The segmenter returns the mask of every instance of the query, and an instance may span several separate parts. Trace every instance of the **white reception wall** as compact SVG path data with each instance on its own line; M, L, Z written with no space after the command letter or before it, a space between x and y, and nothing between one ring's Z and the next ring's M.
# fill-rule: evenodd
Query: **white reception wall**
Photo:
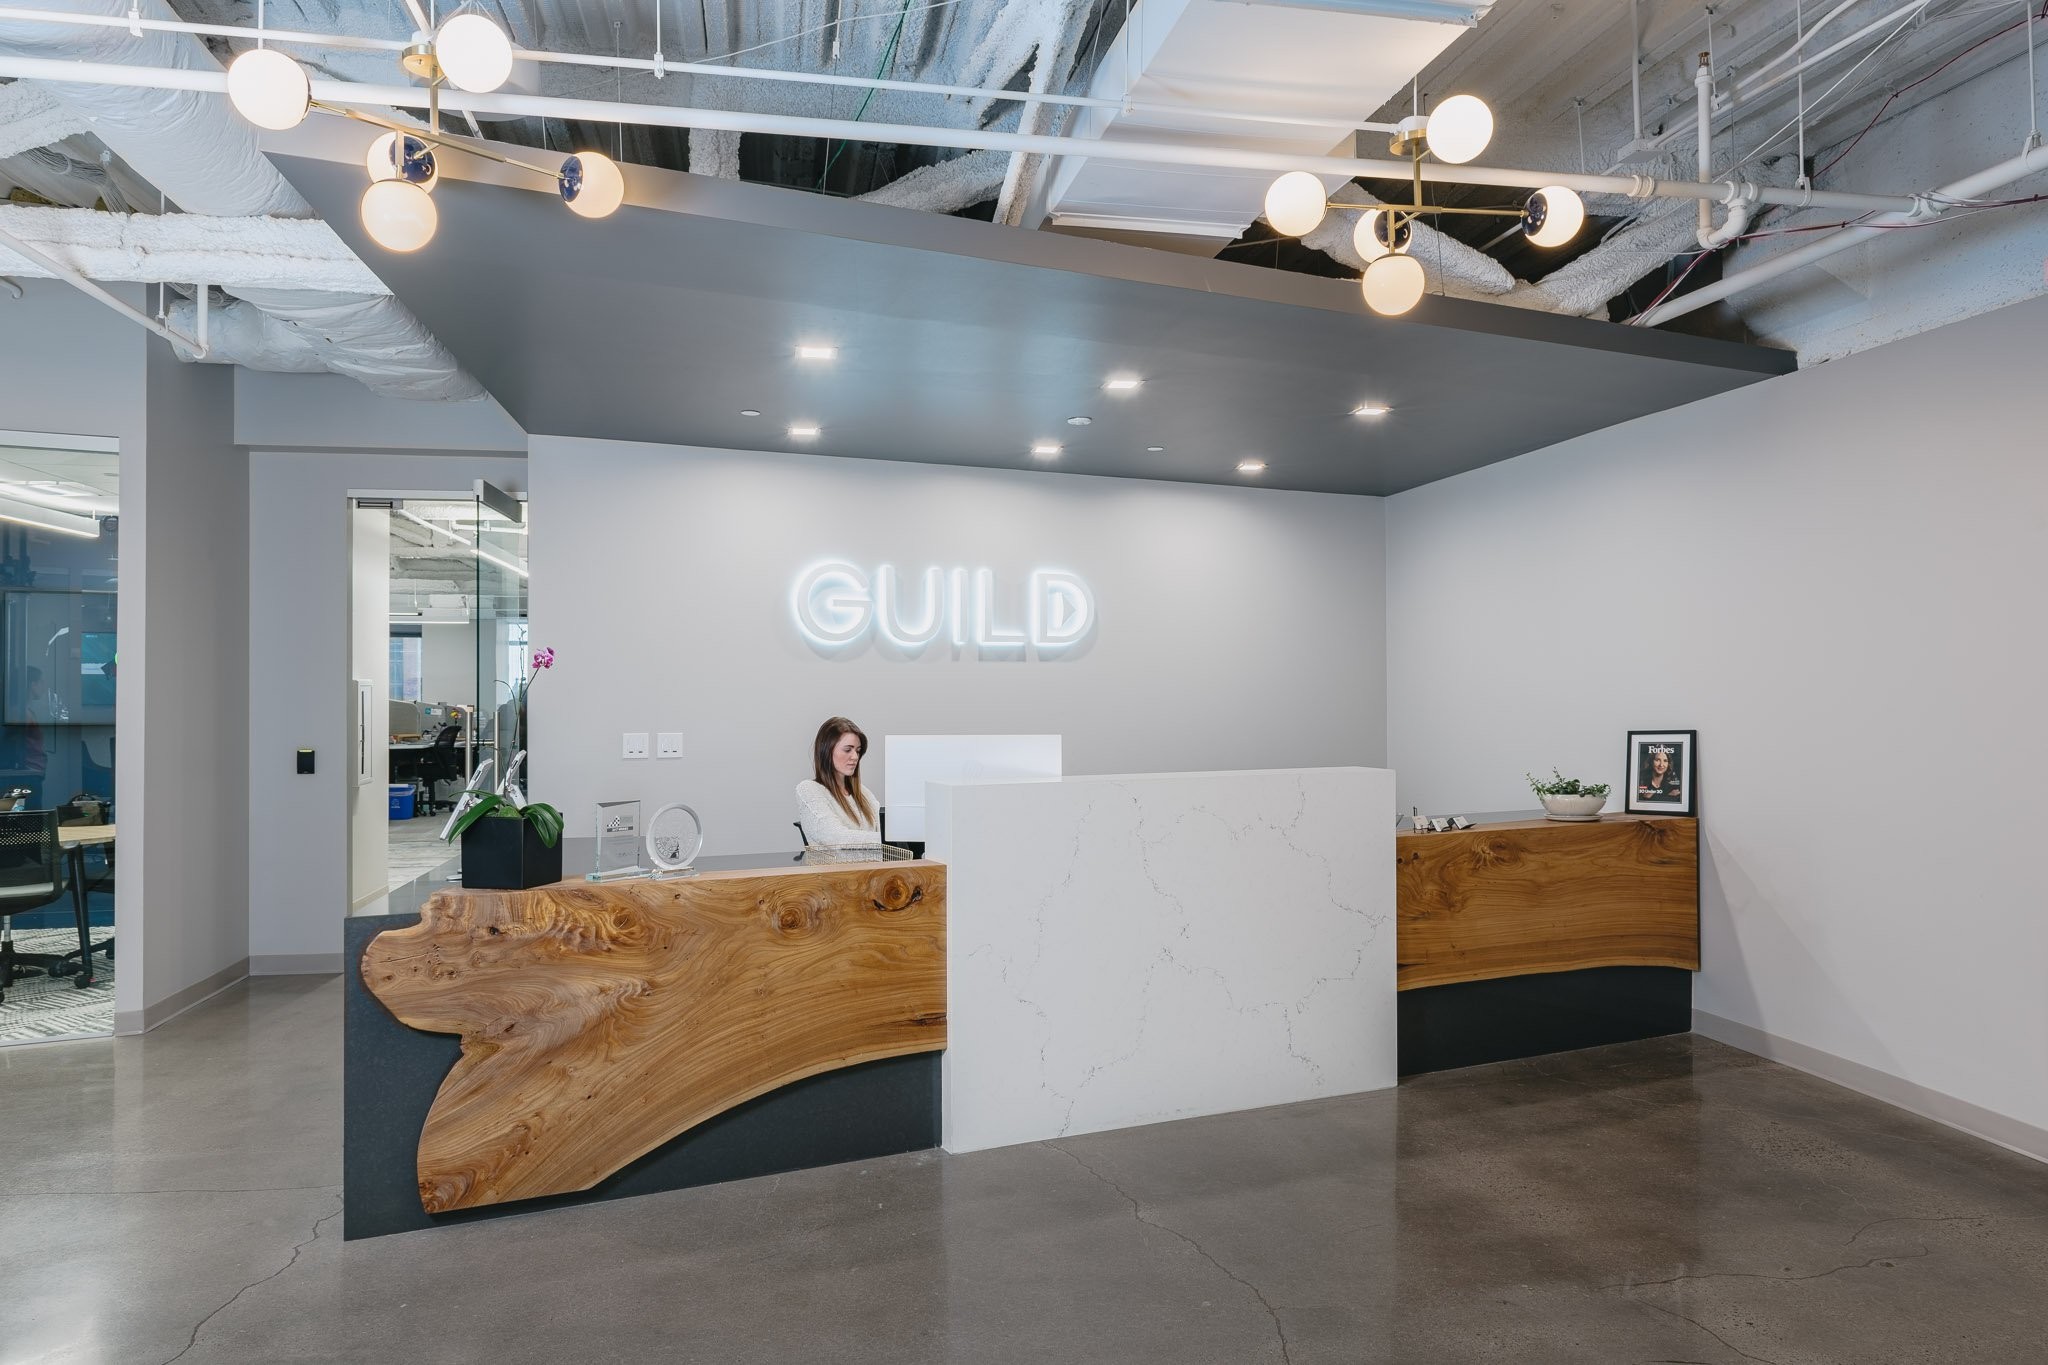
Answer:
M1626 728L1698 728L1703 818L1703 969L1694 993L1702 1029L2048 1158L2048 923L2037 850L2048 821L2048 733L2039 722L2048 658L2040 598L2048 579L2048 483L2036 362L2048 301L2035 301L1396 496L1388 504L1390 735L1402 806L1442 812L1527 807L1524 769L1620 781Z
M837 713L857 720L873 741L864 777L879 792L881 739L888 734L1061 733L1067 773L1283 767L1384 762L1382 502L1378 499L536 437L530 447L532 640L559 653L531 694L533 796L561 805L573 834L589 832L596 800L687 801L705 817L708 853L795 848L793 786L810 775L810 743L821 720ZM936 647L917 659L890 658L872 646L826 657L799 635L789 601L797 574L822 558L902 567L987 566L1008 586L1040 566L1069 570L1089 582L1100 618L1091 640L1058 660L998 661ZM683 732L682 760L622 760L622 732Z
M927 812L930 856L947 864L948 1042L944 1058L944 1147L960 1152L1393 1086L1396 1064L1392 773L1379 768L931 782Z

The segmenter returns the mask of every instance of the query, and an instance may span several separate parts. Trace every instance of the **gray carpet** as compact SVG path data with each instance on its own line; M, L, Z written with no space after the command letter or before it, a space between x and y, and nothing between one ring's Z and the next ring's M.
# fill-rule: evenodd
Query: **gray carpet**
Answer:
M17 976L0 1003L0 1044L111 1034L114 1022L114 962L98 952L94 955L95 984L78 989L72 976L51 978L38 972ZM77 948L77 929L65 928L15 930L16 952L59 952ZM96 944L113 935L111 927L95 926L91 934Z

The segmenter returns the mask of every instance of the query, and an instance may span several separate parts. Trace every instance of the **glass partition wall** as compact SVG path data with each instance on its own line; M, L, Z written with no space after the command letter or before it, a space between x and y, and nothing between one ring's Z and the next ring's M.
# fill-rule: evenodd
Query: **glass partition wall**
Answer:
M113 1026L116 696L118 681L119 456L113 440L0 432L0 1045L110 1033Z
M388 690L391 724L389 752L390 817L386 825L386 893L410 886L422 877L446 878L453 874L458 851L440 839L451 808L467 785L496 787L523 747L522 703L527 669L526 523L523 503L488 488L475 495L407 496L380 504L390 509L388 675L380 680Z

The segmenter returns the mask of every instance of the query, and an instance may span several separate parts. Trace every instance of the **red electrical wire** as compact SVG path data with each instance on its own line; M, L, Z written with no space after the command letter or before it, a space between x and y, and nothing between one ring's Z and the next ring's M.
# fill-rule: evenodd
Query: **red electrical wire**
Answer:
M1891 92L1869 122L1855 136L1844 149L1816 172L1813 178L1817 181L1854 150L1866 134L1880 121L1893 102L1903 94L1926 82L1977 49L2031 22L2048 18L2048 0L2044 0L2042 12L2012 23L1956 54L1920 78Z

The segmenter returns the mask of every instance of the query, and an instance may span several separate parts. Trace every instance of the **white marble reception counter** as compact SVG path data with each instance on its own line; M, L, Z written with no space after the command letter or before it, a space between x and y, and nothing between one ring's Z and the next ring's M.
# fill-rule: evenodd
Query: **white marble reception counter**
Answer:
M926 851L948 866L948 1044L944 1059L944 1147L957 1152L1393 1086L1396 1074L1393 773L1377 768L1282 770L930 783Z

